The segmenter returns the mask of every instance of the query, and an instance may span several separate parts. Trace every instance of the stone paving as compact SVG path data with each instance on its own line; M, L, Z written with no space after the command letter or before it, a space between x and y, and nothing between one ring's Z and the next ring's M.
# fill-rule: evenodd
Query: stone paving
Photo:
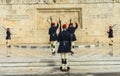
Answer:
M21 75L25 76L29 75L40 76L98 76L102 75L103 76L107 75L112 76L113 75L117 76L117 75L120 71L120 48L120 44L115 44L112 46L108 46L107 44L99 45L92 45L94 44L88 45L76 45L75 52L75 54L73 55L69 55L69 65L71 68L72 69L68 72L63 72L59 71L60 63L60 58L59 54L54 55L56 56L51 55L51 50L50 52L49 44L41 45L29 45L23 44L21 45L12 46L11 48L7 48L4 44L4 46L0 46L0 74L3 75L8 75L15 76L13 75L21 76ZM110 74L108 73L112 73L112 75ZM86 47L83 47L84 46ZM93 75L90 75L91 74Z

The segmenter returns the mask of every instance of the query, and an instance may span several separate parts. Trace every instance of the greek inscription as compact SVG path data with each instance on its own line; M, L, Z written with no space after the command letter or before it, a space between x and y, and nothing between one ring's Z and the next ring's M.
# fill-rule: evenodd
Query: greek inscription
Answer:
M93 15L89 15L90 18L95 19L102 19L109 18L113 17L113 14L107 13L103 14L99 14Z
M9 20L17 20L28 19L28 15L6 15L6 18Z

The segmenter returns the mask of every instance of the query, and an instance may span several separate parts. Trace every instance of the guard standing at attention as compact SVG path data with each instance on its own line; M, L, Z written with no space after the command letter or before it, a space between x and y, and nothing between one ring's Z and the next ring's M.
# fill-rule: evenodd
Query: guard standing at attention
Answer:
M58 34L58 43L59 41L58 53L60 53L61 59L61 65L60 70L63 71L69 71L70 67L68 67L68 53L72 52L71 51L71 37L70 33L66 30L67 26L68 25L64 24L62 26L63 30Z

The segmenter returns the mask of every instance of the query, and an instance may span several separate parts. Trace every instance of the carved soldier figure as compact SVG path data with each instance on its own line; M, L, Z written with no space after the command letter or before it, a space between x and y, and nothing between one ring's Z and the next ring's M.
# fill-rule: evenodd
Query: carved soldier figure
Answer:
M69 26L67 30L69 33L70 31L72 44L71 49L71 54L74 54L73 50L74 52L74 41L76 41L76 37L74 33L75 33L75 31L78 27L78 25L76 21L75 24L77 26L74 27L72 22L71 24L71 20Z
M60 70L63 71L69 71L70 68L68 66L68 53L72 52L71 51L71 38L70 33L66 30L67 26L66 24L63 24L62 28L64 29L58 34L58 43L59 41L58 53L60 53L61 57L61 65Z
M50 40L52 53L54 56L55 52L55 46L57 41L57 37L58 37L56 32L59 26L57 22L57 27L53 21L51 24L51 27L49 29Z

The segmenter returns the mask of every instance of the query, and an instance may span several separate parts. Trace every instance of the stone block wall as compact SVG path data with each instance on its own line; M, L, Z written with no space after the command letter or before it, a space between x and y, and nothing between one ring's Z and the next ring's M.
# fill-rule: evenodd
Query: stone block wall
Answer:
M62 0L47 0L49 1L43 0L26 0L26 2L23 0L12 0L9 2L6 1L8 0L0 0L1 4L0 5L0 11L1 9L0 16L0 44L5 44L5 38L6 34L4 28L2 27L9 28L7 27L11 28L12 36L12 41L11 39L12 44L25 43L49 43L49 39L48 30L50 26L50 17L52 17L54 22L58 22L60 17L61 21L62 19L62 23L66 23L69 24L71 18L73 23L76 22L80 23L79 24L79 26L75 33L77 37L77 39L76 43L90 42L89 43L103 42L101 43L110 41L108 40L106 31L107 31L109 26L112 25L116 24L117 25L113 28L114 34L114 42L120 42L120 13L120 5L119 1L115 0L116 1L110 0L89 0L66 0L60 1ZM59 33L59 30L56 32Z

